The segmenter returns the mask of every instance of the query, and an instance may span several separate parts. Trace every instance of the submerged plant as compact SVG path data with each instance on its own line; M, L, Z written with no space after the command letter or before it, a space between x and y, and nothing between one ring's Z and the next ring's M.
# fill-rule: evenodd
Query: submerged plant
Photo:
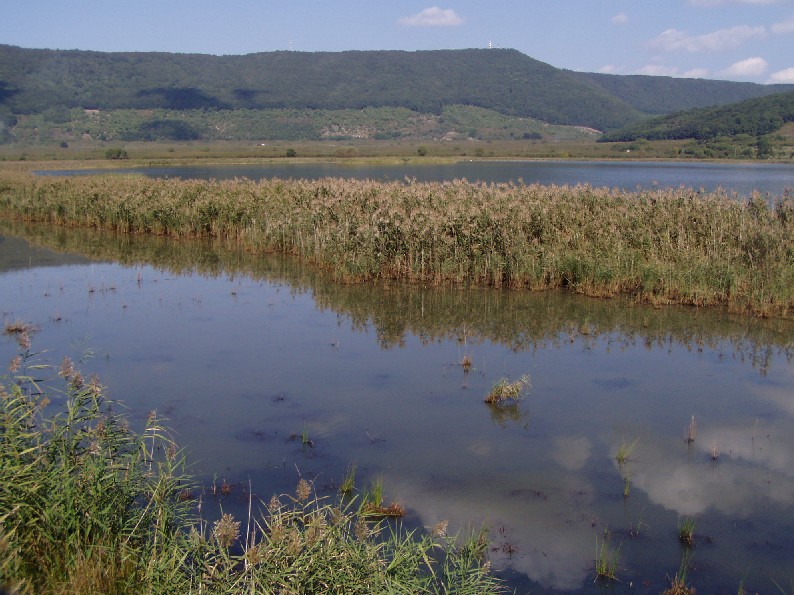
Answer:
M518 400L523 390L528 389L530 385L530 379L528 374L525 374L514 382L510 382L507 378L500 379L491 389L484 399L487 404L495 404L510 400Z

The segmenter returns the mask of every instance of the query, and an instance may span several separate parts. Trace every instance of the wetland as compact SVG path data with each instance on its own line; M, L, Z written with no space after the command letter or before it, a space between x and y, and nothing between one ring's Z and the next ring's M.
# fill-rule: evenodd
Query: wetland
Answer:
M794 491L794 326L784 317L759 318L715 308L643 305L627 296L600 300L560 290L536 292L503 288L378 281L351 284L294 257L241 251L234 241L133 235L4 220L0 227L0 302L6 324L19 320L34 325L33 344L54 367L65 354L102 380L112 398L124 403L133 424L143 424L153 409L166 421L203 485L229 486L221 498L224 511L246 508L249 481L258 499L291 491L299 477L309 478L319 493L333 498L353 465L357 487L380 484L387 500L405 507L405 524L421 528L448 521L451 531L486 527L492 567L519 592L600 592L606 583L594 580L599 545L616 554L616 581L608 582L610 591L662 592L688 556L687 583L703 592L790 589ZM488 405L484 399L498 382L525 380L519 398ZM0 356L10 362L18 347L7 334L0 343ZM691 545L678 535L683 526L692 527Z

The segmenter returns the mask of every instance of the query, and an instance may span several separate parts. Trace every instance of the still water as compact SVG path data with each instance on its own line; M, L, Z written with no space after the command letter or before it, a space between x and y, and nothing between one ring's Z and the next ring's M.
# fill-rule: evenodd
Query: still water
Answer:
M360 163L330 162L279 164L270 162L258 165L192 167L157 167L115 170L124 173L139 173L153 177L199 178L229 179L239 177L252 179L273 178L297 178L316 179L327 177L360 178L379 180L403 180L407 178L423 181L437 181L464 179L489 183L514 182L566 185L589 184L595 187L619 188L626 190L686 187L710 192L717 188L746 197L755 191L773 196L780 196L794 188L794 165L786 164L595 161L591 162L566 161L466 161L457 163L428 165L413 163L387 165ZM39 172L41 174L94 174L108 170L59 171Z
M490 560L518 592L601 592L604 586L593 581L596 544L605 541L620 553L619 580L609 591L658 593L668 586L687 548L678 541L677 526L687 517L695 520L695 540L688 580L701 593L736 592L742 582L747 592L789 592L794 580L794 326L791 322L734 317L715 310L642 307L618 300L600 301L556 293L333 284L308 267L284 258L245 255L205 242L175 242L160 238L126 238L1 223L0 232L0 307L5 321L23 320L38 326L32 341L44 360L57 366L64 355L83 361L83 373L97 373L113 398L124 402L133 421L140 423L151 409L164 416L195 464L193 470L205 486L225 480L236 488L222 503L225 511L247 506L242 488L250 483L265 502L273 492L292 492L300 475L312 479L320 494L333 497L349 465L356 464L359 489L381 477L386 499L404 504L411 526L430 526L446 518L452 530L487 527L491 541ZM519 403L495 408L482 401L495 381L530 375L531 388ZM0 356L7 361L17 352L12 337L0 336ZM637 442L623 468L615 460L619 447ZM692 416L697 420L697 439L687 445L684 432ZM467 373L460 364L465 355L474 363ZM292 438L306 432L313 447Z

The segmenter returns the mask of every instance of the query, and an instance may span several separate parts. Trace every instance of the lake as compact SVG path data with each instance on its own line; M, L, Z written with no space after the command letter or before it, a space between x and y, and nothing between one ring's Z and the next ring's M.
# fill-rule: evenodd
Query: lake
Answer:
M97 373L111 397L125 402L132 422L140 424L152 409L165 419L195 464L192 470L205 485L227 481L234 490L220 501L225 511L245 509L248 481L264 502L275 492L292 492L299 475L312 479L321 495L333 497L348 468L355 463L359 489L380 477L386 499L406 506L408 525L422 527L449 519L451 531L487 527L493 565L519 593L602 592L604 587L593 581L596 544L619 550L618 582L609 585L610 592L662 592L689 549L679 541L677 527L688 518L696 523L688 582L702 593L790 589L794 575L794 323L726 315L723 311L672 307L655 309L620 300L594 300L566 294L396 285L339 285L302 263L278 256L241 254L216 243L119 236L0 222L0 299L4 321L24 320L37 326L32 345L42 360L57 366L65 354L82 363L83 374ZM532 385L517 403L489 406L483 398L499 379L515 380L528 373ZM12 337L0 336L0 358L10 362L17 349ZM692 416L698 425L694 442L684 440ZM627 462L620 465L615 455L633 445ZM466 356L473 362L469 372L460 364Z
M746 197L755 191L773 196L780 196L794 188L794 165L784 164L720 162L716 163L670 162L590 161L467 161L445 164L424 164L413 162L391 165L344 162L291 163L287 159L282 163L267 162L260 165L240 165L132 168L113 170L122 173L138 173L153 177L199 178L228 179L242 177L251 179L272 178L298 178L317 179L325 177L360 178L379 180L402 180L406 178L422 181L438 181L461 179L490 183L517 182L564 185L589 184L595 187L619 188L626 190L687 187L710 192L717 188ZM41 174L63 175L107 173L108 170L55 170L37 172Z

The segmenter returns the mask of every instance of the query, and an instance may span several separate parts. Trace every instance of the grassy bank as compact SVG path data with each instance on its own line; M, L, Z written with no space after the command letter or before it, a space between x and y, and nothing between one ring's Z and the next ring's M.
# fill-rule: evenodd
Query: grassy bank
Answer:
M125 233L145 233L183 237L220 236L251 252L291 253L332 271L338 281L352 282L385 278L435 284L466 283L536 290L561 287L591 296L633 295L639 302L726 306L731 310L765 316L790 317L794 303L794 199L787 197L770 206L762 196L743 202L721 193L705 194L684 189L629 193L585 186L485 185L458 181L446 183L410 183L328 179L317 181L183 181L114 176L98 177L43 178L7 171L0 174L0 215L63 225L95 227Z
M488 593L501 592L499 581L489 573L484 554L487 544L480 534L463 540L447 536L443 524L424 534L410 532L370 514L373 508L352 498L341 504L318 499L310 483L300 478L295 493L272 497L267 503L251 503L248 518L235 519L230 513L214 513L214 521L202 518L202 497L205 511L215 507L210 491L204 495L185 472L185 461L152 411L141 433L135 432L104 396L104 389L96 378L85 379L67 358L57 370L40 363L40 356L31 351L31 327L24 323L6 324L5 334L14 336L22 349L0 381L0 591L15 593L285 593Z

